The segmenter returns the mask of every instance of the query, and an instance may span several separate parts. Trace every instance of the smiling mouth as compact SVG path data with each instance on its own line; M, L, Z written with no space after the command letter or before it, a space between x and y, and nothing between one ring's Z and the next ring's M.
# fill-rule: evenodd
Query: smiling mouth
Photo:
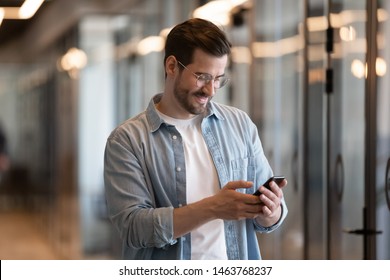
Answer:
M195 94L194 97L196 98L197 102L203 105L207 103L209 101L209 97L203 94Z

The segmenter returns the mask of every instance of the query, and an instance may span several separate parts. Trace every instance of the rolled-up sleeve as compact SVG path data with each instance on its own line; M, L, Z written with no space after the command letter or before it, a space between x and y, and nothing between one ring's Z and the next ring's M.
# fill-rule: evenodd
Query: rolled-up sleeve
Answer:
M108 138L106 146L104 161L104 176L106 199L109 217L128 247L137 249L150 247L161 248L167 245L173 244L177 241L173 238L173 206L160 207L156 207L153 188L149 178L145 174L145 167L141 160L137 158L137 154L133 149L127 135L122 131L116 131Z

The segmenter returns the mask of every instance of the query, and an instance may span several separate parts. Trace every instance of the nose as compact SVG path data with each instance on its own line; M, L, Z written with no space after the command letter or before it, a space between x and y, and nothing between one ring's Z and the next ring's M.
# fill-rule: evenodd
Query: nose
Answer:
M214 80L211 80L211 81L206 84L205 84L203 88L205 93L209 96L214 96L215 94Z

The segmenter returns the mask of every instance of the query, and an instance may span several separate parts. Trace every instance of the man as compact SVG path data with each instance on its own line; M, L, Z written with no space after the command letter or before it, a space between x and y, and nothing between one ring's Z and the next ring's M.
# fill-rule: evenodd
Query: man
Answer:
M256 127L246 114L237 109L210 101L218 89L228 82L225 71L231 46L224 33L212 23L201 19L191 19L173 28L167 37L164 62L166 80L164 92L153 97L146 111L126 121L113 131L107 140L104 171L107 205L110 218L118 230L123 241L123 258L128 259L261 259L255 231L270 232L281 224L287 213L287 208L284 202L282 188L288 183L285 179L280 186L271 183L271 191L261 186L273 173L265 157ZM263 195L257 196L252 195L259 187Z

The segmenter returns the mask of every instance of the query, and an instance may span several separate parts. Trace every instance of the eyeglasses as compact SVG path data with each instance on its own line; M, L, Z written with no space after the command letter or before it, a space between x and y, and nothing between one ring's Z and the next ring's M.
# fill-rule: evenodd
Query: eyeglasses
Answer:
M196 86L200 88L205 86L208 85L212 80L214 83L214 88L217 89L221 88L226 85L229 81L230 80L229 78L225 76L221 76L214 78L210 74L206 73L203 73L199 75L195 73L190 70L179 61L177 62L185 69L192 73L196 78Z

